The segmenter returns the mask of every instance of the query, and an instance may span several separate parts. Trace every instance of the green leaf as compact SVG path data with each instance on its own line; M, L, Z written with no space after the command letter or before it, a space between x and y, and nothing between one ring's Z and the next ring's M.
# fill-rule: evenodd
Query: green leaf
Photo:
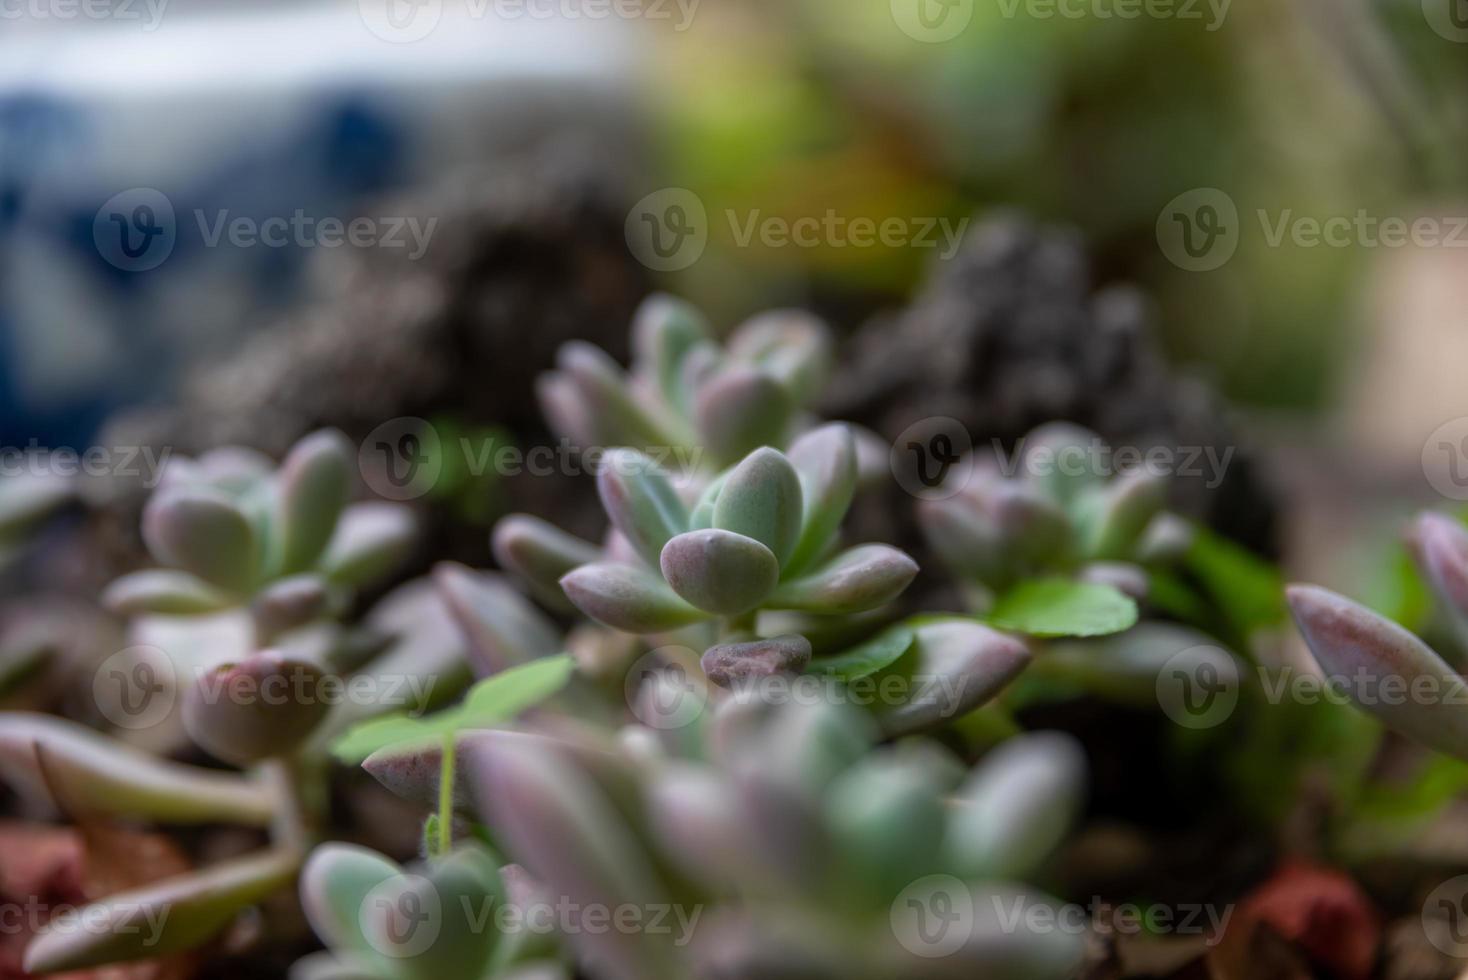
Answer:
M1102 636L1128 629L1138 621L1138 610L1135 602L1111 586L1056 578L1025 581L999 598L986 618L990 624L999 628L1041 637L1074 636Z
M894 663L911 647L915 634L906 624L898 624L880 633L863 643L836 656L815 658L809 666L808 673L828 675L847 682L876 673Z
M1231 626L1245 639L1257 629L1281 625L1285 621L1284 581L1277 568L1237 544L1200 526L1195 526L1193 540L1185 559L1186 567L1204 586L1210 597L1224 612Z
M566 684L574 669L574 663L569 654L560 654L511 668L477 683L459 706L424 717L396 715L364 723L351 729L332 745L333 756L348 764L358 764L378 750L402 744L450 739L462 730L489 727L508 721L554 694Z

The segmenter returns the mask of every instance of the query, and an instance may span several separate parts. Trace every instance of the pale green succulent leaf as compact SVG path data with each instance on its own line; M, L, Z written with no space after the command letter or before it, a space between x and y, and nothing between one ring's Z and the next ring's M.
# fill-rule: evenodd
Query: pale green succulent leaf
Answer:
M288 884L295 876L303 856L289 851L267 851L119 893L52 919L27 946L23 965L28 974L68 971L159 956L197 947L218 934L243 909L258 902Z

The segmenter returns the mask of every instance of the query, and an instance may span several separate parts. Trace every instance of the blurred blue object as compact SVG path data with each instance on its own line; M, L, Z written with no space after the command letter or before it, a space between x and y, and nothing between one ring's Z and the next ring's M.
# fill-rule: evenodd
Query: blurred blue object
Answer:
M314 253L344 247L326 228L369 219L384 249L396 223L415 216L384 214L376 203L460 168L486 165L502 150L570 131L619 139L626 132L633 47L621 31L568 23L444 22L427 38L400 45L373 34L355 2L240 8L195 0L172 0L152 27L138 24L22 25L0 39L0 445L85 445L97 426L119 406L167 399L189 363L228 355L243 333L312 295Z

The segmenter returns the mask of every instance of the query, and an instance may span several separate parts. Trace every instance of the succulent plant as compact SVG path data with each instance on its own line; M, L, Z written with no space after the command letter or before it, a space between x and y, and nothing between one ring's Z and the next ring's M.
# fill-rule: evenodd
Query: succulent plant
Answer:
M326 429L303 438L276 469L261 455L241 448L216 449L196 459L173 459L143 514L143 536L151 554L164 568L134 572L115 581L103 596L107 606L119 614L203 615L244 607L251 612L260 645L286 631L342 613L352 589L379 580L402 559L416 540L412 513L400 505L382 502L349 503L355 452L341 433Z
M473 842L405 869L381 855L356 845L326 844L315 851L301 873L302 902L312 925L329 950L302 960L291 970L293 980L352 977L361 980L442 980L448 976L468 980L551 980L570 976L557 960L554 945L528 929L516 928L503 912L513 899L490 852Z
M772 448L759 448L713 480L691 509L683 503L664 471L634 449L609 452L597 481L602 500L617 536L609 559L571 569L559 581L572 603L594 620L629 633L662 633L712 619L747 625L759 609L783 609L826 615L844 615L868 611L898 596L917 573L917 565L903 553L886 545L867 545L835 553L836 530L855 489L855 454L850 435L835 425L805 435L792 448L789 457Z
M1105 479L1104 445L1097 435L1071 424L1053 423L1032 431L1006 466L992 456L972 458L969 465L954 467L943 495L918 502L919 521L932 550L957 575L972 586L977 611L986 611L1005 591L1024 581L1056 576L1114 587L1135 599L1145 598L1147 583L1142 565L1175 554L1186 542L1186 525L1164 513L1167 477L1141 468Z
M558 433L583 447L619 446L686 450L682 458L689 468L713 470L732 464L762 445L784 445L801 424L800 410L813 399L830 367L831 347L828 328L816 318L798 309L766 312L737 327L723 346L716 342L704 316L685 302L656 294L643 303L633 322L634 364L626 373L601 349L581 341L565 344L558 353L556 369L538 380L541 409Z
M466 645L446 602L426 583L411 583L384 597L355 635L337 625L350 589L388 572L414 539L406 512L394 505L347 504L351 457L340 434L327 432L303 439L277 472L253 452L229 448L175 463L144 514L144 536L155 557L173 567L128 575L108 589L108 605L145 623L194 623L178 642L187 648L191 636L204 649L131 665L147 668L145 698L158 697L166 711L144 723L157 726L173 715L174 695L183 731L210 755L248 771L242 775L164 760L64 719L16 712L0 720L0 769L33 805L81 817L114 816L169 824L234 823L270 831L267 850L103 899L81 913L118 924L116 929L76 929L59 920L38 935L26 952L27 969L38 974L148 957L207 942L240 911L288 883L324 827L325 743L346 726L394 707L366 696L344 697L349 679L359 691L398 691L404 699L450 694L468 678ZM224 651L209 649L220 633L208 624L243 615L250 625L240 646ZM166 926L154 932L125 928L132 918L162 910ZM324 624L325 640L305 628ZM109 689L100 673L95 696ZM360 650L350 641L375 638Z
M1070 976L1079 964L1082 937L1053 930L1041 932L996 921L997 908L1050 901L1016 880L1037 870L1060 843L1078 812L1084 779L1084 756L1069 737L1047 732L1013 739L989 755L972 775L940 746L920 741L875 747L881 732L864 713L834 701L781 705L731 698L701 719L694 739L633 725L613 739L588 727L558 723L552 729L466 733L459 742L465 770L459 808L478 817L531 879L534 900L572 911L564 939L588 973L599 977L656 980L661 977L957 977L982 972L1025 980ZM675 910L665 919L682 929L589 929L579 917L598 909ZM935 889L943 902L963 902L957 935L943 948L914 922ZM434 789L403 781L400 767L387 785L418 800Z
M598 454L597 491L612 528L598 545L524 514L503 519L492 534L493 554L548 606L587 617L566 632L498 575L448 563L392 591L355 623L354 591L384 577L414 544L413 519L400 504L350 503L354 454L339 432L319 432L298 442L278 469L249 450L223 449L172 463L143 516L144 541L160 565L113 582L104 602L130 619L134 641L159 637L177 682L179 731L237 773L176 762L56 717L15 713L0 718L0 770L28 803L62 814L186 825L234 823L269 835L261 851L103 899L83 911L114 928L78 930L57 919L30 944L26 969L50 973L142 958L208 943L242 910L300 879L302 903L326 949L295 964L295 980L485 980L967 977L1060 980L1080 967L1082 936L1030 926L1024 909L1053 901L1024 881L1041 873L1081 808L1085 757L1070 737L1048 732L995 740L975 770L924 733L973 716L1036 661L1054 678L1088 677L1125 700L1145 701L1185 633L1153 623L1126 634L1146 583L1140 567L1168 551L1162 484L1151 476L1006 476L984 463L954 496L920 505L930 544L975 592L973 610L909 615L895 607L919 570L912 557L887 544L844 545L841 526L859 488L865 434L844 423L818 424L804 413L831 359L825 326L801 312L767 313L738 328L724 347L686 303L655 296L638 312L630 372L586 344L567 345L539 390L553 427ZM329 756L427 808L421 861L406 868L365 847L328 842ZM1419 549L1445 595L1468 595L1468 546L1435 527ZM316 692L359 679L422 682L409 711L369 698L328 705ZM1058 426L1037 431L1027 452L1091 451L1088 432ZM1110 653L1041 639L1109 635ZM126 927L165 910L167 925L153 937ZM425 715L473 677L479 678L458 703ZM654 455L677 452L682 471L671 475ZM671 916L683 931L650 928L651 915ZM528 928L534 912L549 909L554 928ZM0 492L0 536L12 526Z

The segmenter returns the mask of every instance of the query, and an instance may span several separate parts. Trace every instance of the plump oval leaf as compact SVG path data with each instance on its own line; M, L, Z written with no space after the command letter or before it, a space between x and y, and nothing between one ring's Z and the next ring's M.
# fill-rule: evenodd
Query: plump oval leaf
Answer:
M598 490L604 508L612 524L650 565L656 566L662 549L669 539L685 530L688 525L687 509L665 474L646 454L629 449L615 449L604 455L597 479Z
M771 608L804 611L826 614L848 614L868 610L892 600L904 591L917 574L918 565L904 552L886 545L870 544L849 549L809 574L783 583L766 604Z
M989 753L957 794L957 805L951 809L944 843L946 866L964 878L1020 879L1034 872L1062 841L1078 815L1084 794L1086 762L1082 749L1072 737L1058 732L1044 732L1013 737Z
M831 543L854 498L858 477L856 444L851 428L843 423L832 423L803 434L790 446L788 456L799 477L803 503L802 526L798 541L788 559L782 562L782 574L789 579L818 560Z
M1292 585L1287 591L1289 604L1303 637L1328 678L1337 680L1341 688L1364 710L1373 715L1389 727L1428 746L1468 760L1468 711L1462 707L1468 692L1468 682L1411 632L1342 596L1316 586Z
M494 528L491 544L495 558L501 567L519 576L531 585L538 597L560 608L570 608L559 583L560 578L575 568L601 559L602 553L596 546L564 531L544 520L525 514L511 514L500 520Z
M713 511L713 526L751 538L764 544L782 564L788 559L800 536L803 514L801 485L796 470L781 452L764 446L750 454L729 473L718 494Z
M715 615L737 615L755 608L775 589L779 575L778 561L768 547L753 539L730 531L711 529L684 533L669 541L663 550L660 563L664 578L676 593L693 606Z
M315 565L336 529L338 520L348 500L355 453L345 436L337 430L321 430L305 437L295 445L282 463L277 475L275 511L271 525L271 570L277 576L308 570Z
M410 554L417 539L417 523L410 509L398 504L374 501L349 505L342 514L318 564L321 572L334 582L352 586L360 586L376 582L390 573Z
M630 633L657 633L679 628L707 618L707 614L684 600L656 575L637 566L613 562L598 562L575 569L562 578L561 585L570 601L587 616L607 626Z
M216 612L232 607L236 602L230 595L186 572L168 569L148 569L126 575L112 582L103 593L102 602L111 611L123 617L150 613L168 615L196 615Z
M761 446L783 444L794 412L794 406L789 393L773 376L754 368L732 367L722 372L701 386L694 399L693 417L702 448L710 454L716 464L727 464L739 459Z
M161 563L181 569L223 589L239 592L248 590L255 578L259 560L255 534L243 511L221 492L199 487L183 487L161 491L151 498L143 513L142 533L150 551Z

